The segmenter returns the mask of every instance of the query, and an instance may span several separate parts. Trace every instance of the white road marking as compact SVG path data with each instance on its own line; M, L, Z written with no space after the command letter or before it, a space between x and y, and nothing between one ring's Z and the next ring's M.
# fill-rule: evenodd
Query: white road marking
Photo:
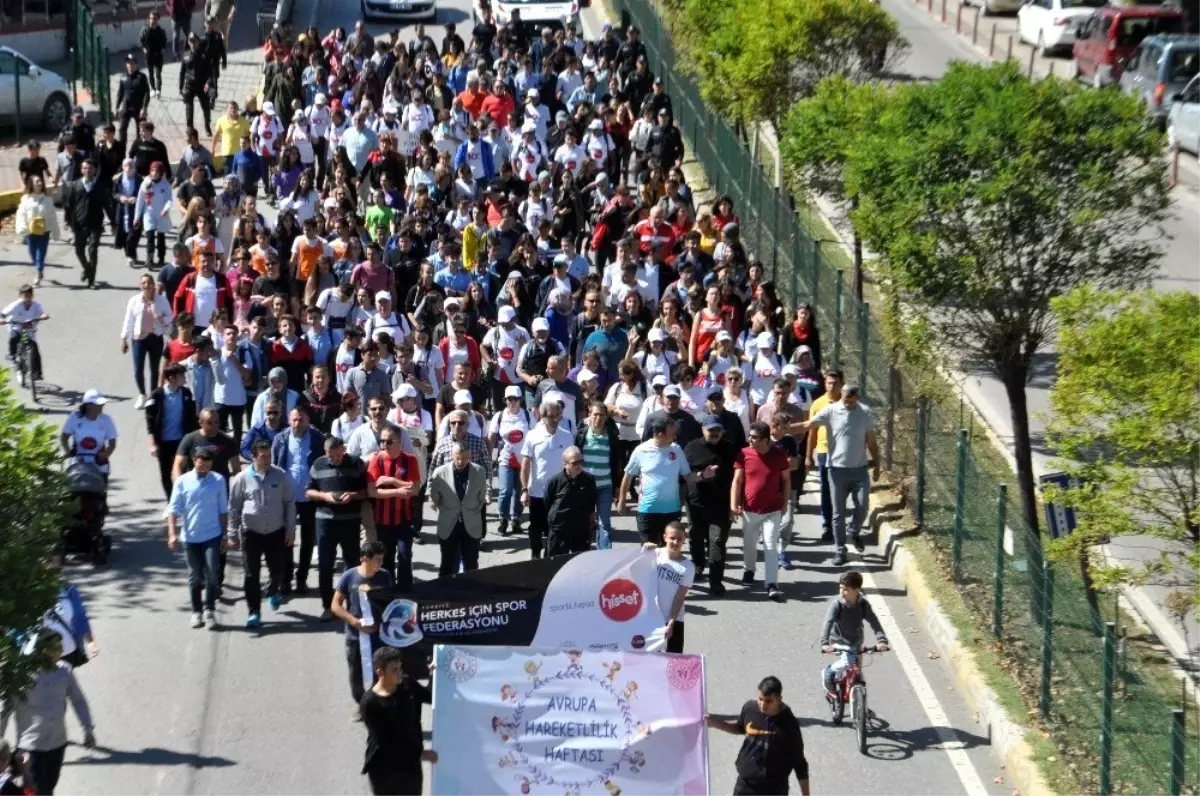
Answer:
M966 752L963 743L952 728L948 718L923 671L904 634L892 615L886 599L871 600L871 605L879 619L889 640L890 650L895 653L928 719L940 738L942 750L946 753L962 784L966 796L987 796L988 791ZM869 595L875 590L875 582L870 572L862 571L865 593Z

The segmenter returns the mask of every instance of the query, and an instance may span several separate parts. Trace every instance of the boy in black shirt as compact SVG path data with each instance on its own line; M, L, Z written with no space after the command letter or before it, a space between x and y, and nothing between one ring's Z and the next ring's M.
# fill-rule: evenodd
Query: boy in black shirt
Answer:
M372 662L377 679L374 685L363 697L360 704L363 719L368 731L367 747L362 772L368 776L372 792L376 794L421 794L423 789L422 762L436 763L438 758L436 751L424 749L421 721L421 705L433 702L430 690L403 673L401 650L390 647L382 647L374 653Z
M22 158L18 167L23 184L27 184L31 177L40 177L45 184L50 170L49 164L40 154L40 143L34 139L27 143L28 157Z
M738 777L733 792L736 796L749 796L753 794L776 795L788 793L788 776L794 770L803 796L809 796L810 788L808 768L800 726L793 712L782 700L782 685L778 678L769 675L759 682L757 700L746 702L737 718L729 721L708 714L705 721L709 727L734 735L744 735L745 739L736 760Z

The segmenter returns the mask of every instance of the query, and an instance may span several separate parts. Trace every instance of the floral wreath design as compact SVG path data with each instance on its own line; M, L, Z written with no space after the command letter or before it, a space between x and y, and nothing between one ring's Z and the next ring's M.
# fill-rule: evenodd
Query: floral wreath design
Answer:
M566 788L568 792L578 794L591 787L609 781L621 768L623 763L630 762L631 773L638 773L643 759L639 753L630 753L629 748L632 742L641 735L639 728L633 717L629 701L607 677L601 677L585 672L577 662L573 662L565 668L552 675L542 678L531 676L531 687L520 694L510 721L514 729L520 727L529 700L543 687L556 682L586 681L601 688L613 699L621 713L625 729L624 741L619 758L605 769L586 781L565 782L557 780L526 755L523 743L515 733L511 740L512 751L506 757L515 754L516 760L529 774L527 778L530 783Z

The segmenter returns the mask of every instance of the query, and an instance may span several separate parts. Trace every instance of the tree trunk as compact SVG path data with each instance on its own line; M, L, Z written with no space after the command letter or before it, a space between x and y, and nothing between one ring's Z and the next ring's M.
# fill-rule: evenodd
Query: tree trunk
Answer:
M863 300L864 279L863 268L863 247L861 239L852 222L853 273L855 295L860 304ZM857 210L859 202L857 196L851 200L852 211Z
M1017 533L1026 556L1032 589L1031 599L1033 615L1040 625L1041 619L1041 582L1044 556L1040 535L1040 528L1032 463L1032 452L1029 431L1028 409L1025 390L1028 378L1028 367L1023 361L1001 364L1000 373L1009 402L1014 441L1014 457L1016 461L1017 479L1023 519L1028 529L1027 533Z

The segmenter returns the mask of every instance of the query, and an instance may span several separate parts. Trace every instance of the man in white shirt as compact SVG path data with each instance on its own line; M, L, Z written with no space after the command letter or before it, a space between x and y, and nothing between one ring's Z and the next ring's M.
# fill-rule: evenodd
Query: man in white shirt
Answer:
M542 558L544 536L548 530L547 517L547 508L544 501L546 484L549 479L563 470L562 454L574 444L574 438L569 432L559 426L563 411L558 402L548 402L543 409L539 423L527 435L522 447L521 465L522 505L528 507L530 515L529 534L532 559Z
M579 145L578 133L573 129L569 129L565 135L565 142L555 151L554 161L557 167L571 172L573 177L578 178L588 158L587 152Z
M550 116L550 110L540 102L540 95L537 89L530 88L526 94L526 103L524 109L524 117L526 121L532 121L536 126L536 137L538 141L544 144L547 138Z
M583 76L579 69L579 63L576 58L571 57L565 70L559 74L556 93L558 101L564 104L571 97L572 93L584 83Z

